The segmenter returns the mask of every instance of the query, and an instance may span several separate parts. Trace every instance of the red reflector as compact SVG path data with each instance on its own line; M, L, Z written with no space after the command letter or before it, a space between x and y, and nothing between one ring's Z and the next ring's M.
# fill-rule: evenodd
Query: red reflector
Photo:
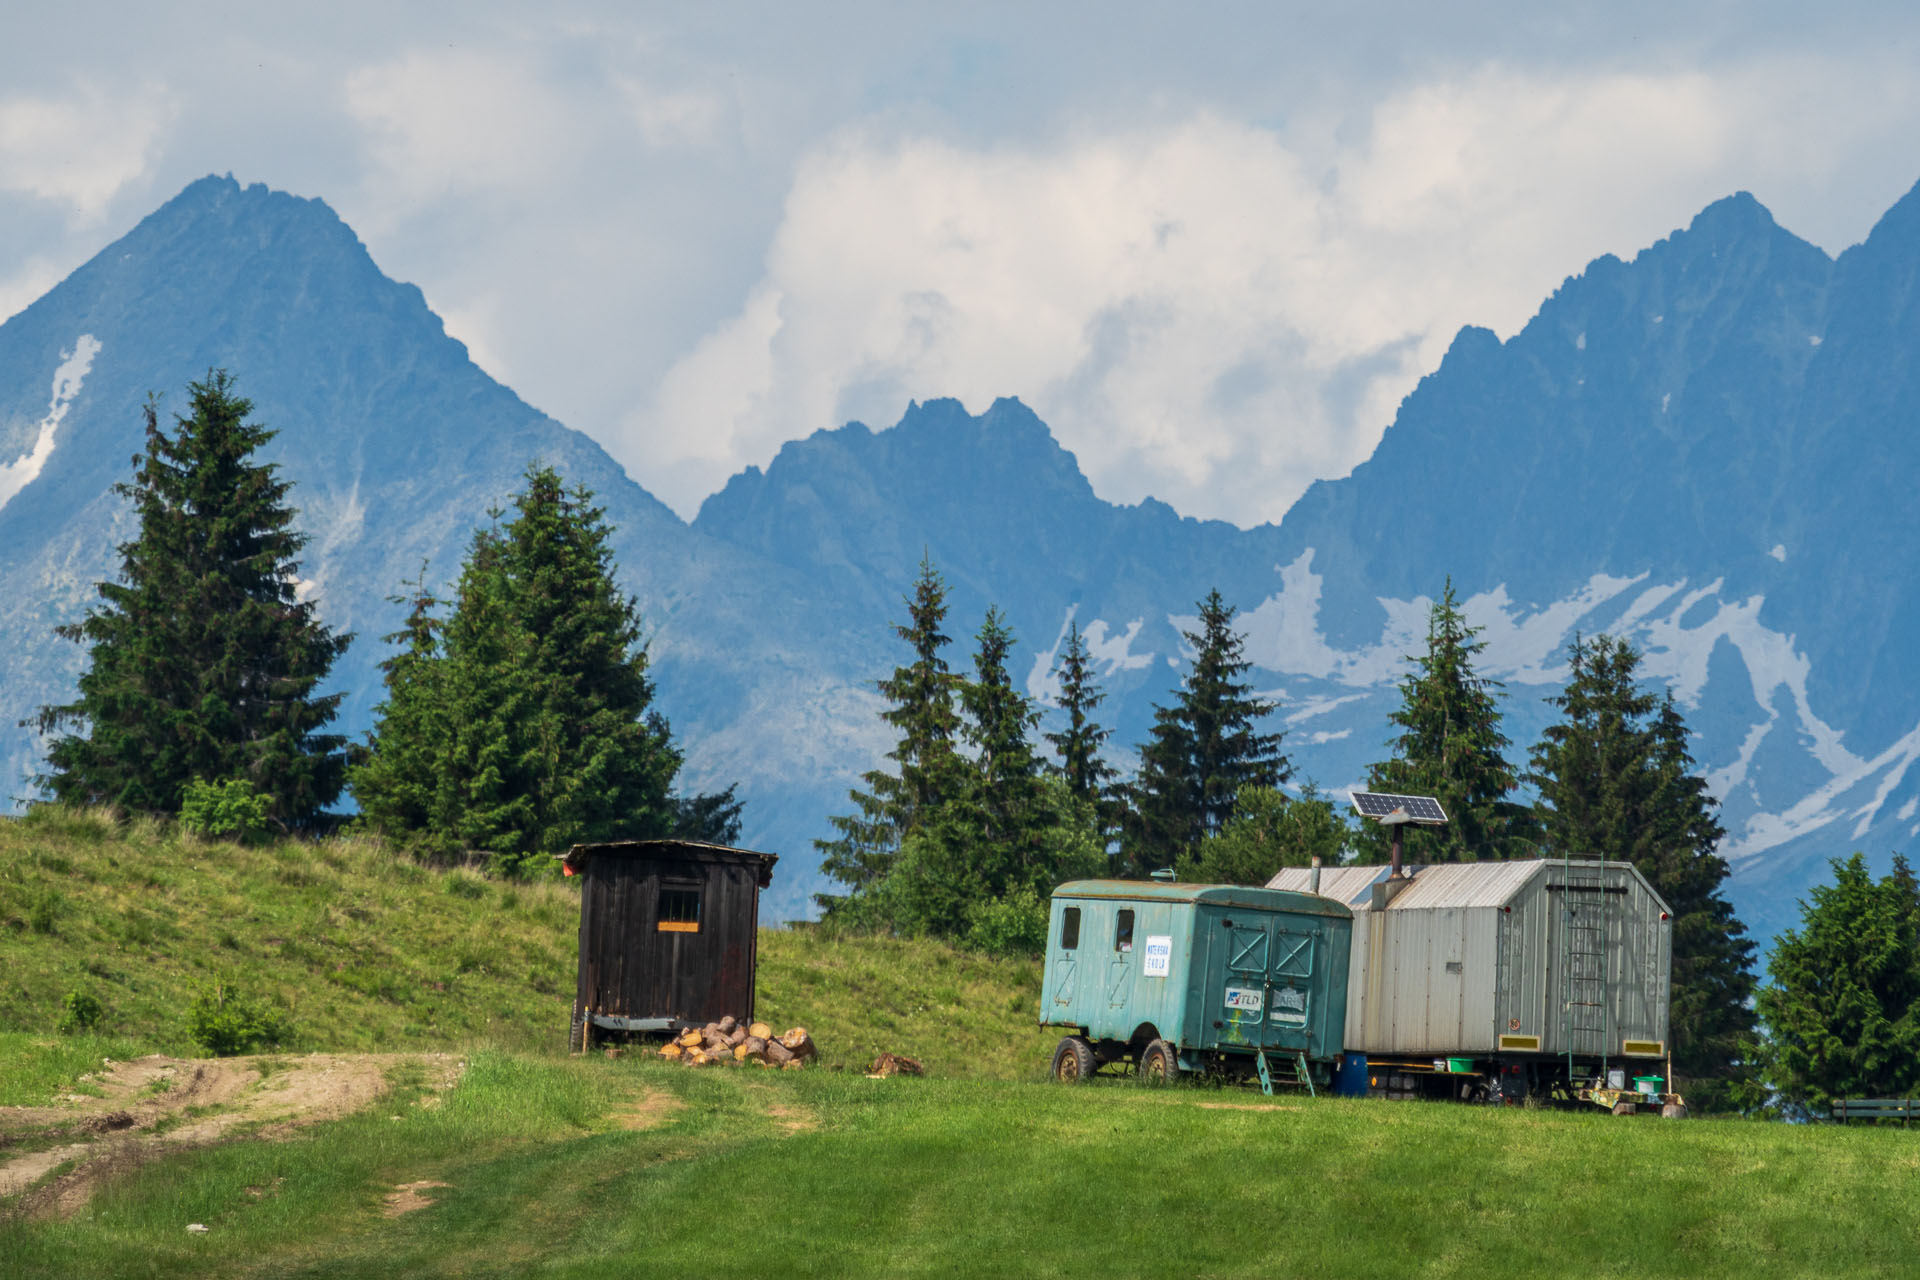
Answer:
M1662 912L1660 915L1660 919L1664 921L1671 918L1668 912Z
M571 877L576 874L573 868L563 863L562 867L563 877Z

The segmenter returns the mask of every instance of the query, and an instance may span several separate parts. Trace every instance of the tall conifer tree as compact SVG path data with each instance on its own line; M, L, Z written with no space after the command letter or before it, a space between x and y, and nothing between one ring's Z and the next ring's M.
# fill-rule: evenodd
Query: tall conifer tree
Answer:
M42 707L32 723L50 735L46 788L62 802L114 804L145 812L176 813L189 781L243 779L268 799L269 815L290 827L307 823L339 796L347 765L344 737L322 731L334 719L341 695L315 692L352 637L330 631L298 588L299 554L307 538L295 529L289 482L255 456L276 434L247 418L253 409L225 370L189 385L189 413L176 418L174 435L162 431L154 403L145 408L145 450L134 458L134 478L114 491L131 500L139 523L137 537L119 547L123 562L117 581L97 584L102 603L58 634L87 646L89 661L73 703Z
M953 741L959 722L953 703L955 681L943 654L949 638L942 630L946 615L945 582L924 554L912 592L905 600L909 620L893 629L910 651L910 660L876 685L888 705L881 715L901 735L889 757L900 771L896 774L879 768L862 774L863 787L850 792L856 812L829 818L839 836L816 842L824 875L846 886L855 897L877 885L889 870L905 836L952 790L957 765ZM841 908L845 895L821 895L817 901L830 912Z
M1404 829L1406 857L1415 863L1535 856L1538 831L1530 808L1510 799L1519 780L1505 753L1510 743L1500 728L1500 682L1478 674L1473 662L1486 646L1461 612L1450 577L1430 610L1426 653L1409 658L1414 668L1399 684L1403 703L1388 718L1402 731L1392 742L1393 758L1370 766L1368 789L1396 794L1428 795L1439 799L1450 821L1443 827ZM1369 855L1383 860L1392 835L1378 823L1364 822L1357 838Z
M1067 719L1065 729L1044 735L1060 759L1056 770L1075 796L1091 804L1101 802L1117 772L1100 757L1101 748L1114 731L1095 722L1092 715L1106 694L1099 688L1086 642L1075 621L1070 623L1069 633L1054 672L1059 682L1058 707Z
M432 618L433 601L420 592L406 628L394 637L408 646L387 665L387 693L366 758L353 772L354 791L370 821L399 837L431 847L488 849L509 869L580 842L673 835L680 810L670 790L681 759L657 708L637 603L615 586L610 527L586 488L568 488L552 467L529 466L509 521L476 531L444 623Z
M950 782L909 831L880 891L887 923L909 931L955 936L967 930L983 907L1015 896L1039 906L1060 880L1090 874L1101 860L1090 807L1074 798L1062 780L1047 777L1029 739L1039 717L1029 698L1014 686L1006 665L1015 638L996 608L990 608L977 636L973 678L959 683L958 698L964 716L959 733L969 751L952 757Z
M1192 852L1202 839L1220 831L1229 820L1239 791L1248 786L1277 788L1291 777L1291 766L1281 749L1282 733L1259 733L1257 723L1277 709L1276 702L1256 696L1246 676L1253 664L1244 657L1244 640L1232 627L1235 610L1214 590L1199 604L1199 631L1183 633L1195 652L1193 666L1173 706L1156 708L1150 740L1141 747L1141 768L1130 790L1122 838L1123 873L1142 875Z
M1675 1070L1686 1078L1690 1100L1712 1107L1722 1104L1751 1072L1753 946L1722 892L1730 869L1716 848L1723 835L1715 802L1694 770L1683 719L1670 695L1658 698L1638 685L1639 654L1622 639L1602 635L1574 640L1569 660L1570 678L1563 692L1549 700L1562 714L1533 749L1530 779L1539 791L1538 814L1547 847L1554 852L1633 863L1668 903L1674 917L1671 1032Z

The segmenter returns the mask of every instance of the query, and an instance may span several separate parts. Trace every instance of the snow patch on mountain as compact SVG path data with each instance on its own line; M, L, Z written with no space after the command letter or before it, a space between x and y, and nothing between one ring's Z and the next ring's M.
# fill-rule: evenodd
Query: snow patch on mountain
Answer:
M1122 671L1148 667L1156 655L1153 650L1135 654L1132 649L1145 623L1145 618L1134 618L1118 633L1103 619L1094 619L1081 630L1082 638L1097 673L1104 678L1110 678ZM1059 684L1055 669L1060 651L1065 643L1078 609L1076 604L1066 608L1053 644L1046 650L1037 652L1026 681L1027 694L1045 706L1058 706Z
M1780 846L1853 816L1852 838L1857 840L1868 833L1884 805L1920 755L1920 725L1878 755L1837 776L1781 812L1755 814L1721 846L1721 853L1736 866ZM1854 808L1848 808L1850 795L1857 795L1877 777L1880 784Z
M90 334L80 334L71 351L61 351L61 363L54 374L49 410L39 425L35 443L27 453L12 462L0 465L0 508L4 508L11 499L39 476L54 447L58 429L78 394L95 358L101 349L101 343Z

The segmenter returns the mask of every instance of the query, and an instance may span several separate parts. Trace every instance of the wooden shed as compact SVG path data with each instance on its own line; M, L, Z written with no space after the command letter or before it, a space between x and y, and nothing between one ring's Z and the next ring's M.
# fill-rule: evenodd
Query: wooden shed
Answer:
M729 1015L748 1020L754 1014L759 894L769 884L775 855L685 840L643 840L575 846L561 859L566 875L583 877L578 971L571 1043L577 1049L588 1045L597 1029L626 1032L669 1029L676 1023L702 1024Z

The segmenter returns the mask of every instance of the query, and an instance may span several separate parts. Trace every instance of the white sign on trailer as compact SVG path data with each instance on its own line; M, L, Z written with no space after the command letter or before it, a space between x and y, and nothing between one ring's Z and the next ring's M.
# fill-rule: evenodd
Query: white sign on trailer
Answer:
M1151 935L1146 938L1144 958L1143 976L1166 977L1170 975L1171 948L1171 937L1167 935Z

